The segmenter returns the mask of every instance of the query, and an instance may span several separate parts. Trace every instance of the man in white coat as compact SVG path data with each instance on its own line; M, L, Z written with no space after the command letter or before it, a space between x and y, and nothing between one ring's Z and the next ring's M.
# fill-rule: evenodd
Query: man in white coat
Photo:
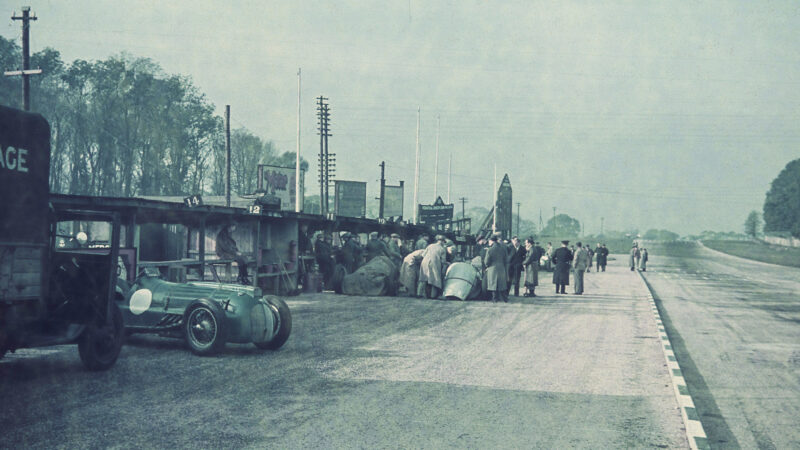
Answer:
M438 235L433 244L428 245L424 252L420 267L418 282L418 295L428 298L438 298L441 294L443 286L443 276L447 263L447 253L445 247L445 240L444 236Z
M589 255L586 249L582 247L581 242L577 242L573 259L574 279L574 293L577 295L582 295L584 288L584 276L585 272L590 265Z

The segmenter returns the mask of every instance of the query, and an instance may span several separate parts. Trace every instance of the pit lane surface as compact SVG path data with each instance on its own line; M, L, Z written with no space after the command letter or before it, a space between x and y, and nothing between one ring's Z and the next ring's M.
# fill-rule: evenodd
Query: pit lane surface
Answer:
M654 295L711 446L718 448L800 448L800 320L800 269L764 264L726 255L692 243L649 245L650 259L645 277L654 291Z
M543 297L532 299L513 297L510 304L393 298L350 297L322 294L289 298L295 328L287 344L279 352L262 352L251 346L229 345L219 357L202 358L191 355L180 341L148 336L132 336L115 368L105 373L83 372L74 346L22 351L0 360L1 446L30 447L216 448L220 447L291 448L305 447L364 448L406 447L533 448L599 448L684 447L688 446L643 282L626 268L613 266L605 273L587 275L586 295L553 295L548 273L541 273Z

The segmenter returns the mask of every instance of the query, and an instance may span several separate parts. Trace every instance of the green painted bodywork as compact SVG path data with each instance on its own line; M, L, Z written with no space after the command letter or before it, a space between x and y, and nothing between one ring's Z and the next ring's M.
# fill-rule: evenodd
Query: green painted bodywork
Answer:
M156 277L144 276L137 279L124 294L124 298L120 303L126 328L132 331L164 333L180 331L183 317L186 310L195 300L205 299L216 303L225 314L225 341L235 343L248 343L256 341L269 342L275 335L278 321L277 312L260 294L256 288L246 286L207 282L174 283L162 280ZM131 311L130 302L132 294L142 289L149 290L152 294L152 301L146 311L136 314ZM253 322L250 314L259 315L262 320ZM253 323L261 324L262 329L254 330Z

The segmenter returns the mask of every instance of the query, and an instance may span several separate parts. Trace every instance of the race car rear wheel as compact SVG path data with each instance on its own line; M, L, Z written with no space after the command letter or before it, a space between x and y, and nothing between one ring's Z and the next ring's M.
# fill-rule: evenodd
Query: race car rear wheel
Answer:
M78 340L78 345L79 355L82 362L87 369L93 371L103 371L108 369L114 365L118 357L122 347L124 339L124 326L121 312L115 304L111 309L111 323L102 326L90 325L85 329Z
M258 343L254 343L258 348L274 350L281 348L289 338L292 326L292 320L291 313L287 304L281 299L275 296L267 296L266 299L270 306L276 310L277 310L278 316L276 321L277 331L273 339L268 342Z
M184 332L186 341L193 353L202 356L206 356L215 354L222 350L225 345L225 318L224 314L216 304L207 300L197 300L187 308L184 318Z

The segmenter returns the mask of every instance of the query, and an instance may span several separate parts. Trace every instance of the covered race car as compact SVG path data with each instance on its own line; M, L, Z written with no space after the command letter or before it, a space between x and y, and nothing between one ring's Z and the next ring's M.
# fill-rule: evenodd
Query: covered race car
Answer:
M127 333L153 333L165 336L185 339L192 352L199 355L209 355L219 352L227 342L240 343L252 343L260 349L278 349L288 340L292 327L290 310L284 301L274 296L261 296L259 290L253 287L206 282L173 283L148 275L142 275L129 285L120 279L117 292L123 291L118 300Z
M478 256L471 263L463 262L452 263L448 268L445 276L443 293L446 299L451 299L468 300L485 298L485 291L483 287L483 282L481 262Z

